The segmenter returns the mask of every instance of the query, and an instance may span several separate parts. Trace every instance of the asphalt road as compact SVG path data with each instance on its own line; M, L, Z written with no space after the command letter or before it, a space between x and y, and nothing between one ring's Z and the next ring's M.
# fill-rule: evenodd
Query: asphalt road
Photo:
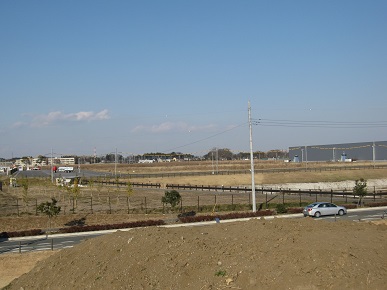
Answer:
M357 222L371 221L380 220L383 216L384 213L384 217L387 221L387 207L379 207L381 208L376 208L356 209L348 210L347 214L343 216L325 216L318 218L319 219L313 218L317 221L330 221L339 220L339 219L352 221Z
M96 172L88 170L82 170L75 167L74 166L74 171L69 173L63 172L59 172L53 173L53 177L54 179L60 177L73 177L77 176L86 177L96 177L101 176L103 177L108 176L112 176L112 174L110 173ZM18 178L23 178L44 177L51 177L51 171L49 170L30 170L26 171L18 171L12 176Z
M91 232L82 233L62 234L45 236L33 237L12 238L5 240L0 240L0 254L9 253L21 253L31 251L36 251L57 250L72 247L86 240L98 236L114 232L117 230L111 230L107 231ZM318 218L312 218L317 222L325 221L332 222L340 220L348 220L356 222L379 220L385 215L385 219L387 219L387 207L381 207L377 208L349 209L347 215L341 216L327 216ZM199 226L205 224L215 224L216 220L212 222L207 222L188 224L180 224L168 225L165 227L190 226ZM275 217L282 218L304 218L302 214L293 214L289 215L281 215ZM236 220L222 220L219 222L235 222ZM269 219L274 218L272 215L264 218ZM241 219L243 220L247 220L251 218ZM132 229L124 229L128 231Z
M9 253L20 253L32 251L37 251L58 250L72 247L77 244L81 243L82 241L107 233L100 232L95 233L89 233L61 235L53 235L34 237L12 238L8 240L4 241L0 241L0 254Z

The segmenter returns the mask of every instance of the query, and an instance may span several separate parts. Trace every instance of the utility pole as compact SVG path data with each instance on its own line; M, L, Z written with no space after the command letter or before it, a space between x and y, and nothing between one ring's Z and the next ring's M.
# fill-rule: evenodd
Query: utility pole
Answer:
M218 174L218 160L219 159L218 152L218 147L216 147L216 174Z
M214 153L212 149L211 153L212 167L212 174L214 174L214 158L213 153Z
M252 208L253 212L256 212L256 200L255 189L254 170L254 166L253 151L252 132L251 112L250 100L248 103L248 117L250 136L250 153L251 173L252 193Z
M115 178L117 178L117 149L116 147L115 154Z
M53 183L54 182L53 169L53 149L51 149L51 182Z
M306 162L305 167L306 171L308 168L308 163L307 150L307 146L305 146L305 158Z
M372 146L373 150L373 167L375 170L375 159L376 155L375 148L376 150L375 146L375 142L374 141Z

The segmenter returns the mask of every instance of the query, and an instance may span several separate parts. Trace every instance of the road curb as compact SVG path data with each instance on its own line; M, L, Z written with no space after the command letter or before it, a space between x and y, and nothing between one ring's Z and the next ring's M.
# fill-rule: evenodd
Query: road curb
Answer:
M212 221L198 222L190 223L172 224L156 226L159 227L172 228L176 227L189 226L195 226L212 225L220 223L224 223L241 222L247 221L255 219L260 219L271 220L277 218L302 218L305 216L301 213L296 214L283 214L272 216L250 217L246 218L234 219L228 219L216 221L215 219ZM127 231L140 228L142 227L137 227L135 228L131 228L117 229L98 231L79 232L73 233L65 233L49 235L30 236L22 237L15 237L6 239L4 240L11 241L19 241L35 239L41 239L60 238L66 236L94 235L103 234L113 233L119 231ZM376 210L387 211L387 206L383 207L374 207L354 209L348 209L346 214L355 212L371 210Z

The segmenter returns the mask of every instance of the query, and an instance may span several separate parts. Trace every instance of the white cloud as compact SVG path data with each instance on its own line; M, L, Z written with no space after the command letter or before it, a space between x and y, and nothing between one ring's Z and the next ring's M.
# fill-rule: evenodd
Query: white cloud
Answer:
M12 124L11 128L15 129L18 128L22 127L26 125L26 123L24 122L18 121L20 122L14 122L16 123Z
M73 113L66 114L60 111L50 112L44 115L39 115L32 117L32 120L28 123L33 127L43 127L55 123L62 121L88 121L105 120L110 118L107 110L106 109L99 112L95 113L91 111L86 112L84 111ZM26 124L25 122L17 122L13 124L13 127L20 127Z
M201 126L188 125L187 123L183 122L166 122L156 125L139 125L132 129L132 132L146 132L155 133L176 132L185 132L206 131L215 128L215 125L212 124Z

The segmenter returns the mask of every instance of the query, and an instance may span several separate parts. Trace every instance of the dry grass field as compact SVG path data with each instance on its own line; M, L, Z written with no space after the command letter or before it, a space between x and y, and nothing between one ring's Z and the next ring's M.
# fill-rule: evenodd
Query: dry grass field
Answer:
M205 176L170 177L156 178L132 178L130 182L141 182L191 184L195 185L200 184L232 186L239 185L251 185L251 174L220 175L215 172L221 172L243 170L250 171L250 161L240 160L242 161L219 161L217 164L210 161L199 161L171 162L147 164L100 164L82 165L82 169L104 172L113 175L123 176L126 174L144 174L186 172L202 172L215 173ZM387 168L381 169L372 169L374 164L371 162L347 163L335 162L318 162L298 163L267 160L262 161L255 161L254 165L255 175L255 181L257 185L265 184L318 182L333 182L347 180L355 180L361 178L372 179L387 178ZM287 170L296 169L301 170L297 172L261 173L265 170ZM363 166L367 168L363 170L348 170L355 166ZM387 162L378 162L376 165L386 166ZM321 170L328 167L333 169L329 171Z

